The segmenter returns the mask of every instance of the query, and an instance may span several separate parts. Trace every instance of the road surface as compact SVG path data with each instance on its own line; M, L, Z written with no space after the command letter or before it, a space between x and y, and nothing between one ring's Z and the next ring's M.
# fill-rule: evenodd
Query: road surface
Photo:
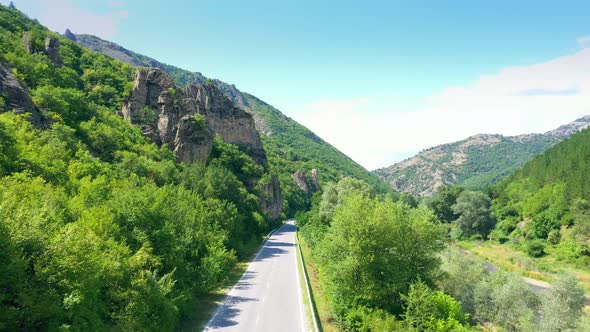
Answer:
M308 331L309 322L307 322L299 279L297 248L295 244L296 228L291 220L275 232L266 242L237 284L232 288L207 325L204 331L220 331L293 332Z

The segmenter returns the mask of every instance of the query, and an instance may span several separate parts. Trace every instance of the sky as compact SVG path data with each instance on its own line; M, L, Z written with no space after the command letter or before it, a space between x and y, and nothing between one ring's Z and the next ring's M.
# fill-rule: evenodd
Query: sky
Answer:
M16 7L55 31L62 32L68 27L75 33L93 34L164 62L234 84L241 90L255 95L307 127L369 170L384 167L407 158L428 147L458 140L480 133L496 133L511 135L546 131L590 113L590 1L499 0L341 1L173 0L14 0Z

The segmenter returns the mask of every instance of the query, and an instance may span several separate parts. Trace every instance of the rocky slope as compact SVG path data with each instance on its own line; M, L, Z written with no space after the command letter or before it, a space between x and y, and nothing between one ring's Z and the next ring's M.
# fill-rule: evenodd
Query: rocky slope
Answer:
M172 78L160 68L137 68L133 88L130 96L123 103L122 115L129 121L142 129L143 133L159 145L165 144L173 150L179 162L190 163L197 161L206 163L211 153L215 136L219 136L227 143L236 145L256 162L267 169L267 158L259 135L254 126L254 120L250 114L237 106L218 90L216 86L207 84L192 84L184 88L178 88ZM276 219L282 211L282 196L280 184L274 175L270 181L262 186L260 198L263 208L271 219ZM253 189L260 179L252 178L247 180L249 189Z
M575 121L543 134L533 134L514 136L483 134L473 136L461 141L440 145L426 150L413 157L388 167L373 171L378 176L391 185L393 189L425 197L432 196L440 186L458 184L473 189L479 189L496 182L510 174L522 166L528 161L548 148L590 125L590 116L586 116Z
M195 83L200 84L207 82L216 86L226 96L241 108L252 114L255 122L255 127L260 134L270 162L271 169L275 169L277 173L292 174L299 170L311 174L312 169L318 169L320 176L319 181L337 180L342 176L351 176L365 180L385 190L387 186L377 178L351 159L324 141L308 129L283 114L275 108L256 97L239 90L233 85L214 79L209 79L197 72L192 72L162 63L152 58L132 52L117 44L103 40L95 36L75 34L68 30L64 36L90 49L135 66L143 66L160 68L171 76L179 87ZM292 181L290 177L286 176L281 179L281 184L286 185L286 181Z

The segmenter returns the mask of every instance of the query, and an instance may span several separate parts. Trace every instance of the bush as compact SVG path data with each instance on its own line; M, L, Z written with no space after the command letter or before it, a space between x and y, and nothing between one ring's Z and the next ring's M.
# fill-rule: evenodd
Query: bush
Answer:
M544 241L540 240L531 240L526 243L524 247L526 252L528 256L536 258L541 257L546 254L545 253L546 245Z

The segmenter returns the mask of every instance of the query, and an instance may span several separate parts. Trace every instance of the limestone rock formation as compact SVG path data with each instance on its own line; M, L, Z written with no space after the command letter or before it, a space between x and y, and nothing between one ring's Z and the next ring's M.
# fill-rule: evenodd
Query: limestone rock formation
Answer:
M292 177L297 186L307 195L309 195L310 191L309 187L307 183L306 177L304 172L300 170L297 170L296 172L292 174Z
M27 87L16 78L8 66L0 61L0 96L3 101L0 105L0 111L5 112L14 110L18 114L28 114L32 124L38 127L43 126L43 119L41 113L32 100L29 94Z
M253 118L250 114L236 106L213 85L191 85L184 89L176 88L174 82L170 76L160 69L156 68L146 69L141 68L137 70L133 89L130 97L123 105L123 116L131 122L140 126L145 134L159 144L167 144L174 150L179 161L187 162L200 161L206 161L210 151L213 138L217 135L221 136L225 142L236 145L258 163L266 167L267 163L266 155L255 127ZM205 124L200 124L198 120L198 114L205 118Z
M23 35L23 44L25 48L26 52L30 54L35 53L36 50L33 47L31 40L31 33L30 31L26 31Z
M63 65L63 61L59 53L60 41L56 38L51 37L47 37L45 43L45 51L47 55L54 64L59 67Z
M279 217L282 211L283 207L283 201L282 192L279 181L278 177L276 175L271 177L271 181L262 185L260 189L261 193L260 199L260 203L269 218L275 220Z
M311 181L313 186L314 191L320 191L321 189L321 187L319 183L319 174L317 170L318 169L312 169L311 174Z
M24 46L26 51L30 54L39 53L45 53L54 64L59 67L63 65L63 61L59 53L60 42L59 39L52 37L46 37L44 46L34 45L32 33L29 31L24 32L22 37Z
M123 104L122 114L128 121L139 126L144 134L160 145L167 144L174 152L178 161L188 163L197 161L206 162L210 154L214 137L218 135L226 142L237 146L261 166L267 167L267 158L252 117L249 113L238 107L213 85L190 85L184 89L177 88L172 78L159 68L139 68L136 73L131 95ZM278 218L282 210L283 198L278 178L274 175L269 182L261 185L260 198L261 205L270 219ZM260 179L251 179L247 185L253 189Z

